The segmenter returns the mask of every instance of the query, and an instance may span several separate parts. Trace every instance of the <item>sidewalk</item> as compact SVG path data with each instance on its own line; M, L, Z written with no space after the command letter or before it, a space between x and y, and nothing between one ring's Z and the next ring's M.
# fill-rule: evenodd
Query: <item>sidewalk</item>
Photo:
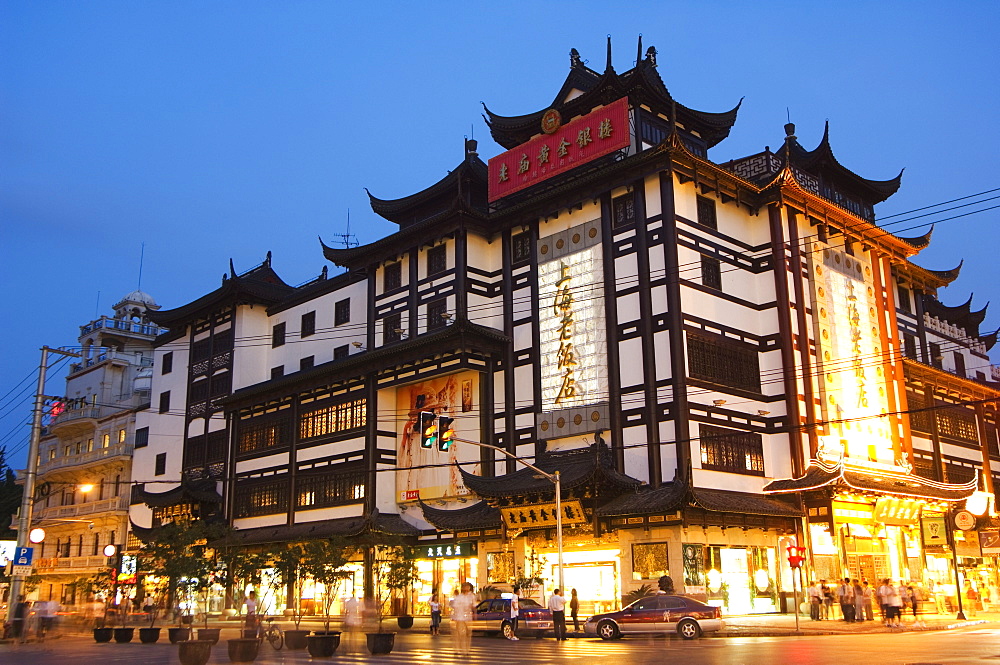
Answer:
M884 626L876 613L875 621L868 621L860 623L847 623L838 619L814 621L807 616L800 616L799 623L800 635L825 635L887 633L942 630L954 629L974 625L1000 622L1000 613L990 612L977 612L976 616L969 616L963 621L958 620L955 615L922 614L919 618L919 624L915 624L912 615L906 615L900 628L891 628ZM769 614L765 615L740 615L724 616L726 627L724 632L714 635L720 637L765 636L778 636L795 635L795 616L788 614Z

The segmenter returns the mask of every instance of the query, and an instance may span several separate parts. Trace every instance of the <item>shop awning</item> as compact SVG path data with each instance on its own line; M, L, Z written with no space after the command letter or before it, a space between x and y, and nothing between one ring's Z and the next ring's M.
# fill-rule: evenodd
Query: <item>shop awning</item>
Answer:
M782 500L757 494L705 488L693 488L691 492L691 504L708 511L754 515L800 517L804 515L801 509Z
M766 494L796 493L826 487L881 494L957 502L970 497L978 488L978 475L965 484L948 484L924 478L902 470L898 472L880 469L849 466L841 462L832 466L817 460L811 460L805 474L799 478L774 480L763 488Z

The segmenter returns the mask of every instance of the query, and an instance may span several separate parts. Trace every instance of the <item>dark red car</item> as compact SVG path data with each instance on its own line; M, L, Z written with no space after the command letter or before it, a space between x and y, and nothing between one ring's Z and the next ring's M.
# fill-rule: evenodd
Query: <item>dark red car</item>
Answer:
M724 629L725 625L721 617L721 609L683 596L659 594L640 599L619 611L594 615L585 622L584 629L585 634L598 636L605 640L617 639L625 635L634 634L676 633L685 639L694 639L706 632L712 632Z

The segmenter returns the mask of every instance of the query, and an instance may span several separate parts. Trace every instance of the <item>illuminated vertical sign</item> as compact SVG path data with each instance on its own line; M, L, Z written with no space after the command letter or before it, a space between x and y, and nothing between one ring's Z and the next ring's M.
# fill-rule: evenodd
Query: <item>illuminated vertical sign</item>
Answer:
M878 309L872 279L872 268L866 257L854 256L814 242L810 256L814 305L813 310L816 332L821 408L820 421L832 421L827 432L820 436L820 457L830 462L842 456L849 462L896 465L889 419L879 416L890 411L887 395L883 364L889 349L883 349L878 325Z
M539 316L542 368L542 409L547 412L597 403L607 399L606 350L603 279L603 263L598 220L540 240L539 287Z

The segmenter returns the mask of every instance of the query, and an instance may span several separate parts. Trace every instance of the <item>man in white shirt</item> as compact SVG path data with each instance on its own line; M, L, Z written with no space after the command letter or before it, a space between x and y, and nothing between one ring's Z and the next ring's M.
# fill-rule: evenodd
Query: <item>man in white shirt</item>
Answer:
M816 621L820 620L820 608L823 601L821 588L819 582L816 581L809 587L808 592L810 604L810 616L811 620Z
M566 640L565 608L566 600L560 593L561 589L555 589L549 599L547 605L548 609L552 612L555 636L557 640Z
M461 585L461 593L454 598L451 602L452 611L451 622L456 652L461 655L469 655L471 646L471 638L469 626L474 614L476 602L476 598L472 591L472 585L466 582Z

